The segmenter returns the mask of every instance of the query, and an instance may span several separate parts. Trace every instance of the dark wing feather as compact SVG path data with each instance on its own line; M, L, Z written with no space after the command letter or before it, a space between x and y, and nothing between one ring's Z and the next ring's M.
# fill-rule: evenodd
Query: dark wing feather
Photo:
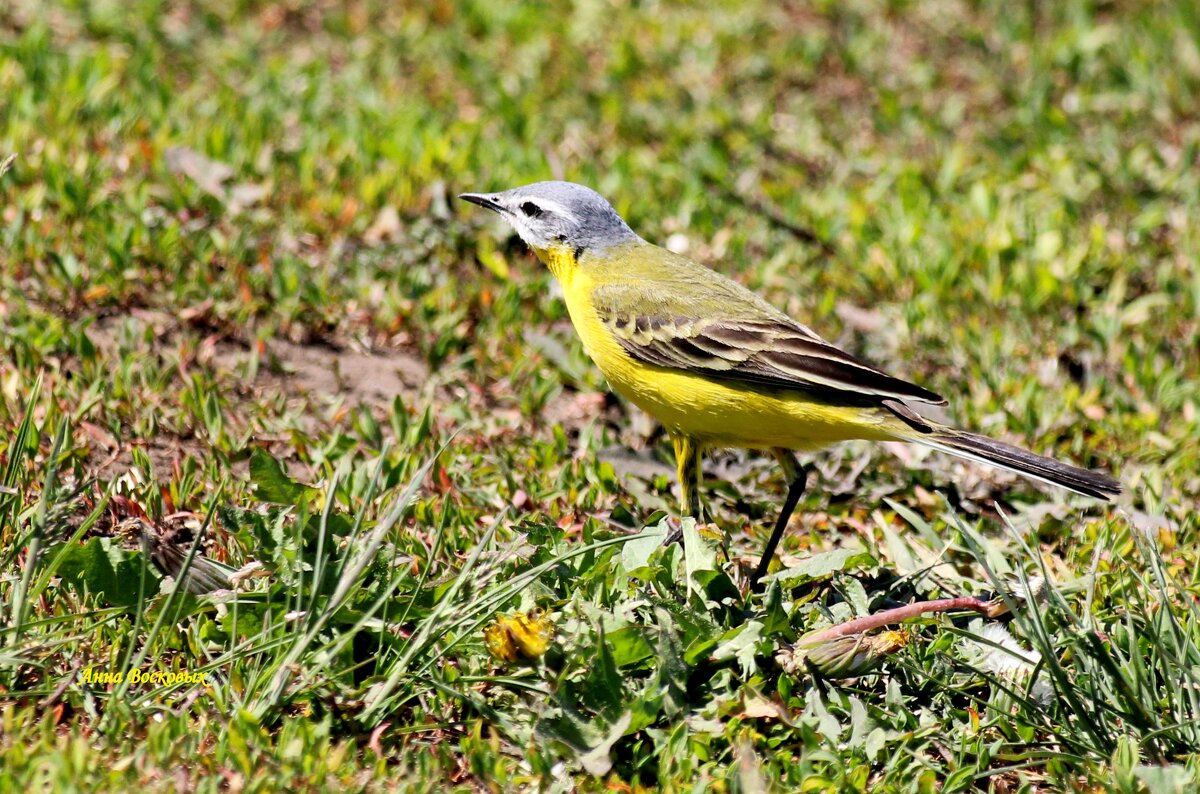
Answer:
M601 299L595 302L600 317L629 356L648 364L732 381L784 389L858 397L867 401L908 400L941 405L946 401L933 392L887 374L823 341L808 329L782 316L748 320L705 319L671 316L667 311L633 314Z

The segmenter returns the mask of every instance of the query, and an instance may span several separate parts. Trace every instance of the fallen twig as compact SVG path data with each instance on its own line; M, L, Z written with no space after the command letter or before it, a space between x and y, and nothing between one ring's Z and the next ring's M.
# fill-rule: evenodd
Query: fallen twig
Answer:
M819 641L868 631L904 621L925 614L965 610L976 611L990 618L1004 613L1003 602L987 601L973 597L956 597L909 604L851 620L805 636L804 641Z

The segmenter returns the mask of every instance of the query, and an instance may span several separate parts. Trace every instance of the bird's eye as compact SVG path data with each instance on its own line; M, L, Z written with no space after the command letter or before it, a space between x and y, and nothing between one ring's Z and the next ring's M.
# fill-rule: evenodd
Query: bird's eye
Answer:
M519 208L527 217L538 217L542 215L543 211L539 206L532 202L527 201L521 204Z

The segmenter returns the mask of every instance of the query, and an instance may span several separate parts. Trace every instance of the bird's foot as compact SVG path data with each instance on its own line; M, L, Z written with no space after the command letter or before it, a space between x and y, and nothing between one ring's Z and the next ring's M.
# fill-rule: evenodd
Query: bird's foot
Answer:
M670 516L665 519L668 531L665 536L662 545L665 547L674 544L682 544L683 536L682 520L674 516Z
M663 542L663 547L676 543L683 544L683 519L673 516L665 518L668 530ZM708 523L696 520L696 529L699 534L724 546L726 538L723 532L717 524L709 522Z

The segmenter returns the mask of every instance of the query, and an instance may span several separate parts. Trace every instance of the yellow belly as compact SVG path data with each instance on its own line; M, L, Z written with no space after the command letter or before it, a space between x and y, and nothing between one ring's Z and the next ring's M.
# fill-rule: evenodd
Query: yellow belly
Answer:
M563 286L569 314L586 350L616 392L656 418L669 431L688 435L707 445L764 449L778 447L802 450L817 449L839 441L854 439L888 440L896 437L887 431L892 422L888 415L873 408L835 406L799 392L748 387L647 364L630 357L599 319L588 300L591 288L586 275L577 270Z

